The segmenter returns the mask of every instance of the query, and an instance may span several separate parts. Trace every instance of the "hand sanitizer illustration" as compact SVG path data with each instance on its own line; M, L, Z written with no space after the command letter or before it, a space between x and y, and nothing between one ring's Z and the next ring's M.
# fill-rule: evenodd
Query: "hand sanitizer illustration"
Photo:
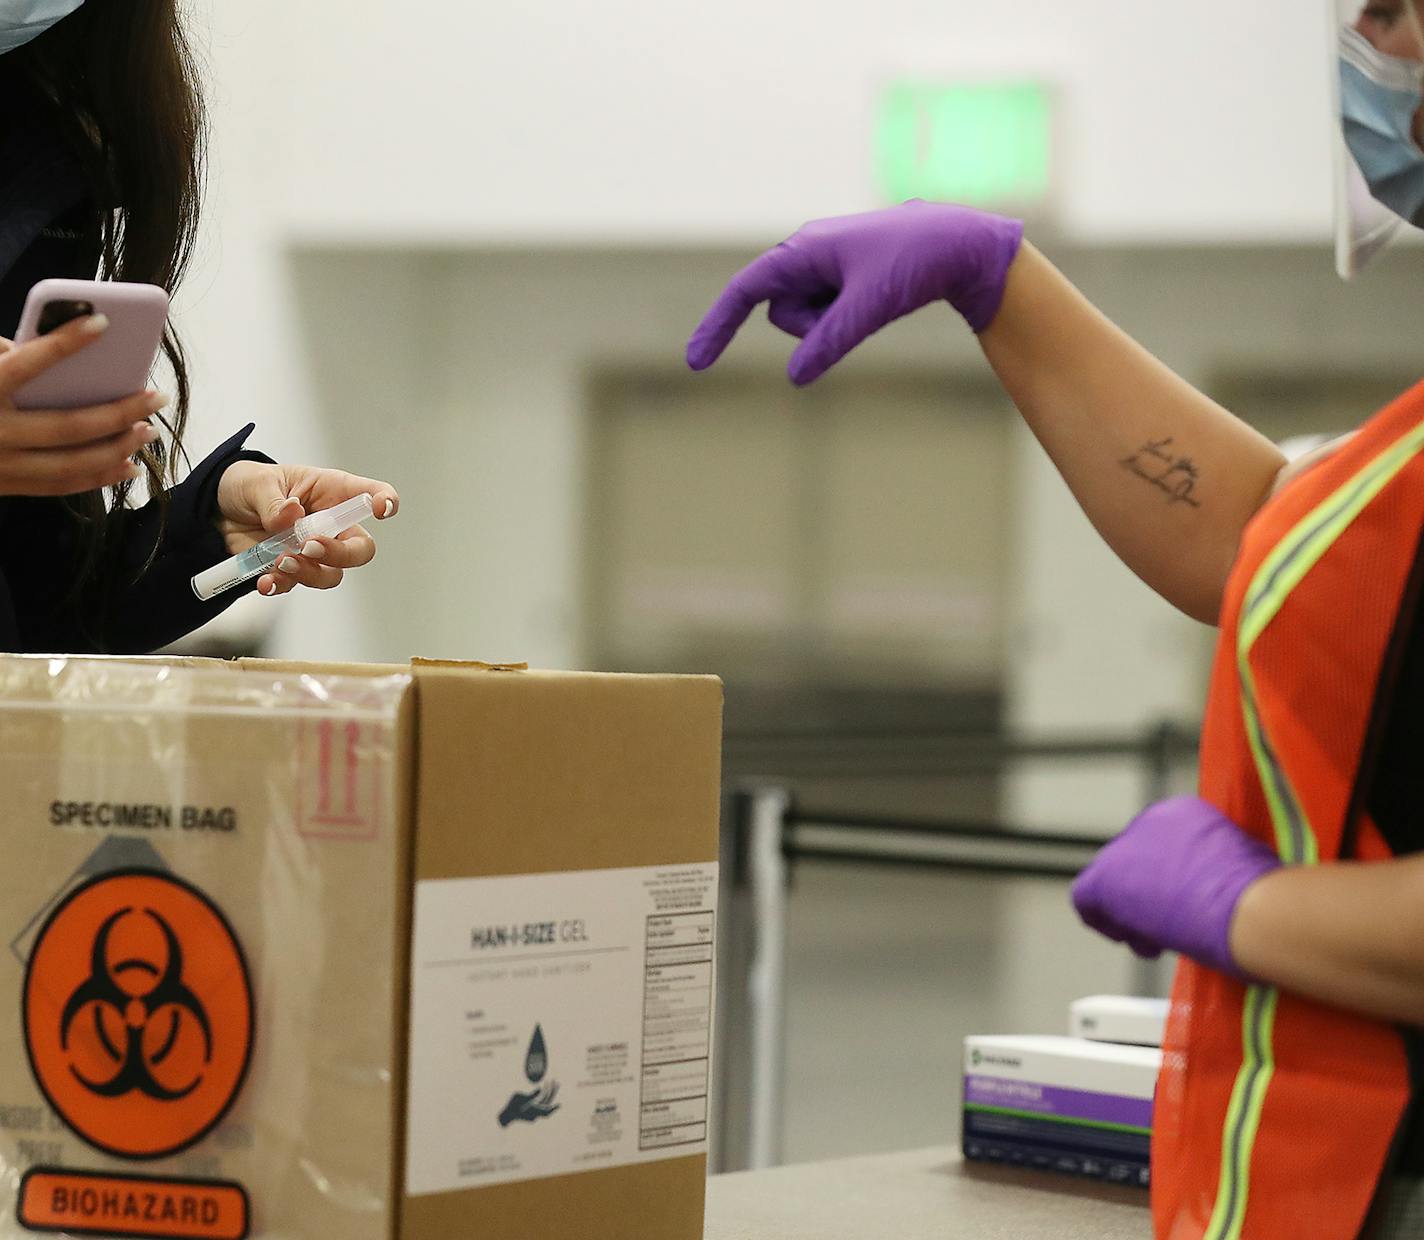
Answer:
M547 1118L560 1109L555 1101L559 1088L556 1080L541 1086L549 1068L549 1056L541 1025L536 1025L525 1058L525 1076L535 1089L527 1093L515 1092L498 1117L499 1126L506 1127L515 1122L533 1123L540 1119Z
M547 1071L548 1057L541 1026L536 1026L526 1057L526 1074L531 1083L537 1084L541 1082Z

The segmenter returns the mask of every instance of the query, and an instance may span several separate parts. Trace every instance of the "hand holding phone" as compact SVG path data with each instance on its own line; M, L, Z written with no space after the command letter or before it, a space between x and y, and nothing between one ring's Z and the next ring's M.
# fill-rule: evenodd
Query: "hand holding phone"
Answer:
M140 471L131 458L160 434L147 420L166 405L167 399L145 387L151 353L137 387L115 399L92 401L86 405L39 409L18 407L16 397L102 345L114 327L105 314L90 314L80 307L79 316L40 336L38 309L26 339L0 352L0 495L63 496L103 488L137 477ZM112 379L108 368L78 367L63 381L73 399L88 390L101 392L133 382L130 378ZM132 345L121 350L132 355Z
M14 343L22 345L45 336L72 320L98 315L106 317L110 326L95 342L81 352L61 360L11 394L16 407L22 409L74 409L110 403L146 389L161 343L168 316L169 298L164 289L148 284L50 279L34 285L27 298Z

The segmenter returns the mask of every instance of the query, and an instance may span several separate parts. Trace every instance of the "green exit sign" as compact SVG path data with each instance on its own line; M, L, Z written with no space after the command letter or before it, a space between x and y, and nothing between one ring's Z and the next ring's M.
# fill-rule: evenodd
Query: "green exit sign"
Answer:
M1052 111L1050 91L1042 85L1022 82L954 85L902 80L889 85L881 99L876 129L876 158L881 191L894 203L917 197L991 208L1029 209L1043 205L1050 191Z

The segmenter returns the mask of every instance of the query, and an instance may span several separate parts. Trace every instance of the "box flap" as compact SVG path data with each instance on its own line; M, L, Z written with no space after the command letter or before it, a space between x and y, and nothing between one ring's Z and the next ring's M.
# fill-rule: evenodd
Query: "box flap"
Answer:
M417 792L416 879L515 874L705 862L717 858L717 823L708 810L719 798L722 689L717 678L530 672L507 676L440 666L416 665L420 755Z

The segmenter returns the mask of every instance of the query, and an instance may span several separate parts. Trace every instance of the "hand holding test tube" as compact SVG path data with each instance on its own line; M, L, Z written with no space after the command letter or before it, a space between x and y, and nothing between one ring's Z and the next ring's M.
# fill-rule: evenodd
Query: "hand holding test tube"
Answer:
M285 555L298 553L309 540L316 538L335 538L349 529L368 520L375 512L370 494L360 494L336 506L309 514L299 519L291 529L267 539L192 577L192 588L199 599L206 601L268 571Z

